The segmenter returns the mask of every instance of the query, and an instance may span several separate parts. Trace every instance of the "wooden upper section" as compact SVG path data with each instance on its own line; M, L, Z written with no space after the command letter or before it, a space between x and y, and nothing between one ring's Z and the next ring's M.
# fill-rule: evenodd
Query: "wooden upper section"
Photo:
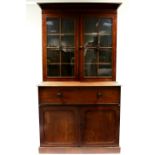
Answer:
M71 81L75 80L84 81L91 81L91 85L93 84L92 81L114 81L116 80L116 52L117 20L117 9L121 3L38 3L42 10L42 36L43 58L43 81ZM74 56L70 57L70 59L66 64L62 61L65 56L61 51L64 43L62 41L66 34L61 34L61 29L62 25L60 21L59 24L60 32L57 34L49 33L47 29L47 18L58 18L59 22L62 17L64 18L73 18L74 22L74 31L72 35L73 41L74 43L73 48ZM105 37L99 34L98 30L92 31L90 35L86 34L84 29L85 25L85 21L84 16L94 17L98 20L103 17L103 18L111 20L111 32ZM97 49L98 53L95 62L93 58L88 62L85 60L90 56L85 56L87 51L89 54L89 46L85 47L86 44L90 44L90 48ZM73 82L65 84L61 83L54 82L54 85L60 85L67 86L65 85L75 86L79 86L84 85L89 87L90 83L78 82ZM53 50L58 50L60 56L55 56L55 60L57 58L59 60L53 61L50 57L48 61L48 53ZM98 38L102 38L103 42L103 46L98 42L98 44L92 45L92 42L95 42L94 37L95 39L93 32L97 33ZM110 51L107 56L102 55L102 57L108 57L107 60L100 60L101 55L99 51L100 47L106 51ZM52 36L54 35L56 42L59 42L57 46L53 45ZM65 69L71 72L73 72L71 76L69 73L63 75L62 72ZM100 83L94 83L94 86L101 86L102 82ZM93 38L91 40L85 41L88 36ZM94 67L94 71L91 73L86 73L91 69L92 71ZM113 82L112 84L104 83L104 85L113 85ZM66 69L68 65L70 69ZM87 66L91 66L89 70ZM67 38L64 42L68 41ZM108 42L108 45L105 43L104 42ZM56 72L53 73L55 68ZM71 67L72 62L74 64ZM68 48L69 46L64 47Z
M121 86L116 82L112 81L104 82L83 82L79 81L73 82L66 82L68 81L59 82L55 81L57 82L43 82L38 86L41 87L47 86L52 87L50 86L56 87L54 86L59 87L59 86L62 87L76 87L74 86L81 87L89 87L104 86Z

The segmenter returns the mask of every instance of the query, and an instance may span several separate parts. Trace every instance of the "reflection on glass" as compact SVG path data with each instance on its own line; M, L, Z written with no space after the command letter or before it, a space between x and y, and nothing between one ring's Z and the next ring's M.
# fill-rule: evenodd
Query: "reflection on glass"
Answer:
M106 62L109 63L107 62L111 63L112 61L112 49L100 49L99 54L99 62L102 63Z
M60 52L57 50L52 50L48 49L47 52L47 63L59 63L60 61Z
M59 36L54 36L51 35L47 36L47 47L53 47L58 48L59 46Z
M74 51L71 49L65 49L65 51L62 50L61 53L61 62L64 63L74 63Z
M107 19L101 18L100 20L99 29L99 33L104 35L105 34L111 34L112 30L112 20L111 19Z
M60 76L60 65L50 65L52 64L48 65L47 71L47 75L50 77L51 76L55 77L56 76Z
M98 72L98 76L112 76L112 70L111 65L99 65Z
M98 18L85 18L84 21L84 32L87 33L93 33L98 31Z
M85 32L84 40L85 46L94 46L111 47L112 45L112 19L104 18L85 18L84 23L84 34Z
M95 36L93 35L85 35L84 40L84 45L88 47L94 47L98 45L98 39L96 35Z
M62 19L62 33L74 33L74 20L70 19Z
M95 64L86 64L85 67L85 76L97 76L97 65Z
M74 76L74 48L75 50L74 43L74 19L57 18L53 17L55 18L49 17L51 18L47 18L47 23L46 21L47 29L47 76L52 77L70 77Z
M62 36L61 41L61 45L65 47L65 46L68 47L74 47L74 36Z
M59 19L54 18L56 19L52 18L51 19L49 18L48 17L46 22L47 28L47 32L50 33L58 33L59 31Z
M112 36L110 35L104 35L106 36L101 36L100 39L100 46L105 47L112 47Z
M61 67L61 76L73 76L74 74L74 65L70 65L67 64L63 65Z
M84 57L85 69L84 76L91 77L97 77L112 76L112 65L111 67L112 61L112 19L104 18L89 18L89 17L84 19Z
M112 30L112 19L100 18L88 18L90 17L84 19L84 32L87 33L97 33L101 35L107 34L111 34Z
M101 35L98 36L94 35L96 36L92 35L85 35L84 39L84 43L85 47L97 47L95 46L104 47L112 47L112 36L110 35L105 35L99 36Z
M105 66L107 65L92 64L85 64L85 76L91 77L92 76L100 77L107 76L112 76L112 69L110 65Z
M96 49L89 49L84 51L86 52L84 53L85 57L85 63L96 63L97 61L97 53Z

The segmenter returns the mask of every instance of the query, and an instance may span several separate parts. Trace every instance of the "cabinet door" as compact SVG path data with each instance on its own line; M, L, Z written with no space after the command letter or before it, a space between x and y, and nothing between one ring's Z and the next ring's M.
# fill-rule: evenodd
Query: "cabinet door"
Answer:
M110 15L87 15L89 16L82 17L83 25L82 24L83 29L82 38L82 43L81 43L84 48L82 50L82 54L81 58L83 62L83 66L81 68L83 74L83 78L87 78L88 79L93 78L109 79L107 80L115 79L115 47L116 41L115 22L115 17Z
M81 145L84 146L100 146L98 145L105 146L117 146L119 143L119 106L103 106L99 105L101 106L94 106L86 107L82 107L80 111L81 113Z
M40 129L41 137L40 142L41 140L41 146L74 146L78 144L78 124L77 109L71 106L66 107L64 106L44 106L44 105L40 107Z
M43 50L44 50L43 54L44 70L44 80L59 78L63 79L61 78L73 79L76 77L77 71L76 63L78 54L75 52L77 49L77 39L78 41L77 34L77 30L76 32L77 26L77 22L76 17L69 15L64 16L64 15L58 16L60 15L54 15L50 14L49 16L45 15L43 19L43 27L44 25L43 34L43 38L44 42L43 46L44 46Z

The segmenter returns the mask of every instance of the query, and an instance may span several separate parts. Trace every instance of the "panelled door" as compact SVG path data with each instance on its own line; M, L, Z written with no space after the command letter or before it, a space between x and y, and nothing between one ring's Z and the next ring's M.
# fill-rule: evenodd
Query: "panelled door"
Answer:
M81 121L81 145L84 146L117 146L119 142L119 107L117 106L109 106L93 105L95 106L83 107L80 109Z
M78 144L79 131L78 118L77 108L72 106L53 106L43 105L41 106L40 107L40 128L41 134L40 141L42 146L77 146Z
M42 104L40 107L40 120L41 142L41 146L100 146L117 146L119 142L119 106L114 105L116 106L109 105L111 106L103 105L97 105L83 106L85 105L73 106L69 105L65 106L59 105L61 106L51 106L47 104L46 105Z

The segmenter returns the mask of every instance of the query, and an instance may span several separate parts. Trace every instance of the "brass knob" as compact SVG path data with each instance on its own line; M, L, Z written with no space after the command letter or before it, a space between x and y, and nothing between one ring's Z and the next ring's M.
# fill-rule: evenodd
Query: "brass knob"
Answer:
M79 45L79 49L83 49L83 48L82 44L80 47Z

